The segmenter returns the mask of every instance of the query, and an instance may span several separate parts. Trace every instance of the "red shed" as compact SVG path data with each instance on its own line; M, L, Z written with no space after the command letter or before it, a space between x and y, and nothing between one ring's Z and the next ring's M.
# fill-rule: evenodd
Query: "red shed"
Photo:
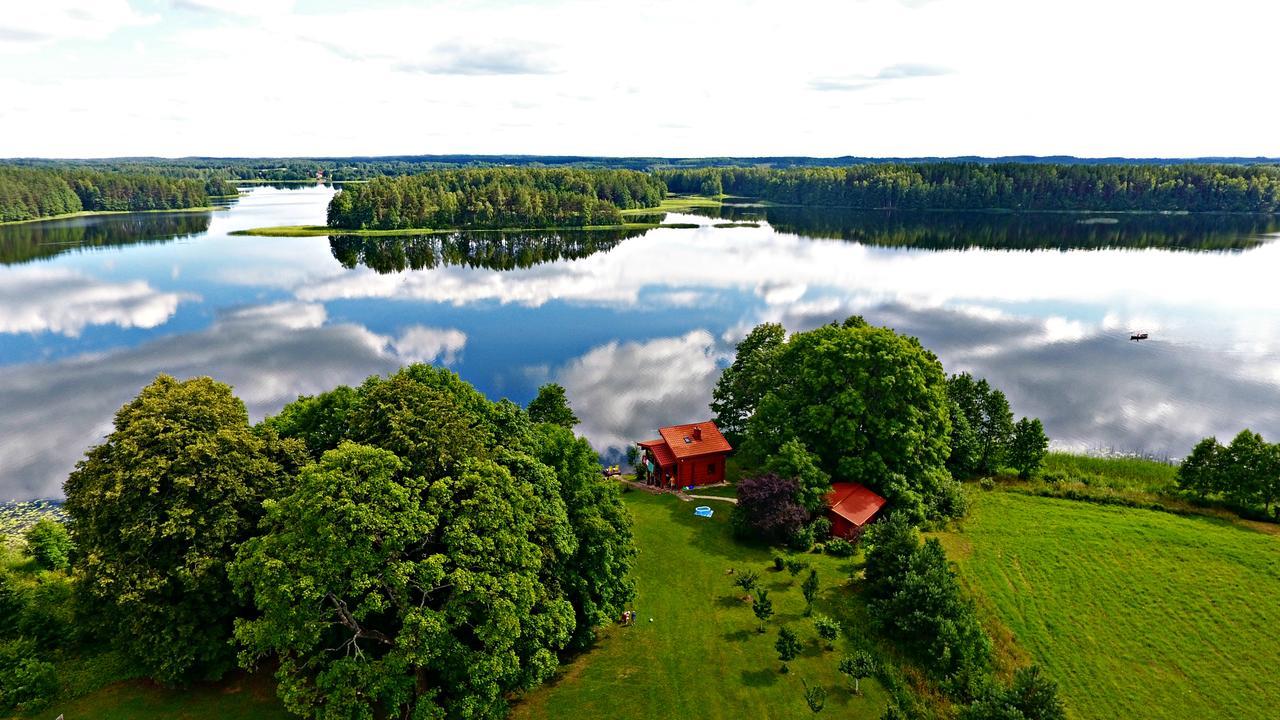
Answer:
M647 465L650 484L671 488L705 485L723 482L725 477L725 461L732 448L713 422L702 422L659 428L660 438L638 443L643 452L642 462Z
M847 538L875 518L886 503L885 499L866 487L858 483L833 483L832 491L825 496L829 507L828 516L832 522L832 536Z

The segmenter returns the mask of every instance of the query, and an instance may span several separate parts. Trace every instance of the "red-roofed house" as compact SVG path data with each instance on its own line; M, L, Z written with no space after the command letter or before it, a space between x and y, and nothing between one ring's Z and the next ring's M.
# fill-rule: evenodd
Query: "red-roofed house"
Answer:
M660 438L638 443L643 453L641 462L646 465L650 484L671 488L707 485L723 482L725 477L725 459L733 449L712 421L665 427L659 430Z
M827 494L826 498L829 509L828 516L831 521L833 536L846 538L854 534L872 520L886 504L886 500L868 488L858 483L839 483L833 483L832 491Z

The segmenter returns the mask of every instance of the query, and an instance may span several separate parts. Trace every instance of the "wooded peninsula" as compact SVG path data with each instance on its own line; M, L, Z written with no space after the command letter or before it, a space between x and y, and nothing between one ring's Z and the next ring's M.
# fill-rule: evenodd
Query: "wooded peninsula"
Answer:
M170 177L152 173L103 171L80 168L47 168L0 166L0 222L26 221L85 212L140 211L187 209L208 206L212 197L237 195L236 186L218 178Z

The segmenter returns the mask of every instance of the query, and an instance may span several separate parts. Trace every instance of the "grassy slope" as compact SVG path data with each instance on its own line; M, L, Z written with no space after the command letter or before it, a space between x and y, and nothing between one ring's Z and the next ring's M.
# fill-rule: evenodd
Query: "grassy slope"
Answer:
M835 651L825 652L818 647L810 619L802 617L803 597L789 575L764 570L771 557L768 552L734 543L728 530L728 506L716 505L712 520L693 517L694 504L634 491L625 496L636 521L638 596L635 605L639 618L636 626L608 628L596 648L567 666L559 679L531 693L514 711L513 718L635 718L730 719L811 718L803 697L802 678L811 684L820 683L829 690L826 716L878 718L886 705L887 696L874 680L863 680L863 696L855 697L846 691L835 666L842 653L849 651L850 638L839 638ZM818 611L846 618L846 631L859 632L858 604L836 585L847 579L852 561L806 554L817 570L824 585ZM760 570L777 612L766 634L756 633L757 621L726 573L729 568ZM786 676L781 674L773 646L781 623L796 631L806 648Z
M1219 520L997 492L977 493L972 513L959 532L943 534L949 556L958 561L963 576L984 607L1007 625L1019 646L1059 681L1074 718L1142 717L1147 718L1269 718L1280 703L1280 646L1274 637L1280 618L1280 539Z

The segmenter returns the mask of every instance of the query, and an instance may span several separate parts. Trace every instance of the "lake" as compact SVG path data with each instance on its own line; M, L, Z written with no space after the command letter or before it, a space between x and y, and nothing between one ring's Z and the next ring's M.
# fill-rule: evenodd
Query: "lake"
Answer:
M231 236L239 228L323 223L331 187L254 188L229 209L211 213L119 215L0 227L0 500L61 496L61 483L85 449L109 432L114 411L157 374L209 375L233 385L255 421L293 399L419 361L448 366L488 395L526 403L544 381L561 382L582 422L578 429L607 457L667 424L707 418L711 388L739 338L755 324L771 320L798 331L856 314L920 338L951 371L985 376L1007 393L1016 416L1040 416L1056 447L1079 450L1111 449L1180 457L1203 435L1229 437L1245 426L1280 440L1280 246L1276 219L1253 217L857 213L735 206L701 215L668 215L665 222L696 223L696 229L660 228L641 233L482 234L409 238L271 238ZM1146 342L1128 340L1137 329L1151 334Z

